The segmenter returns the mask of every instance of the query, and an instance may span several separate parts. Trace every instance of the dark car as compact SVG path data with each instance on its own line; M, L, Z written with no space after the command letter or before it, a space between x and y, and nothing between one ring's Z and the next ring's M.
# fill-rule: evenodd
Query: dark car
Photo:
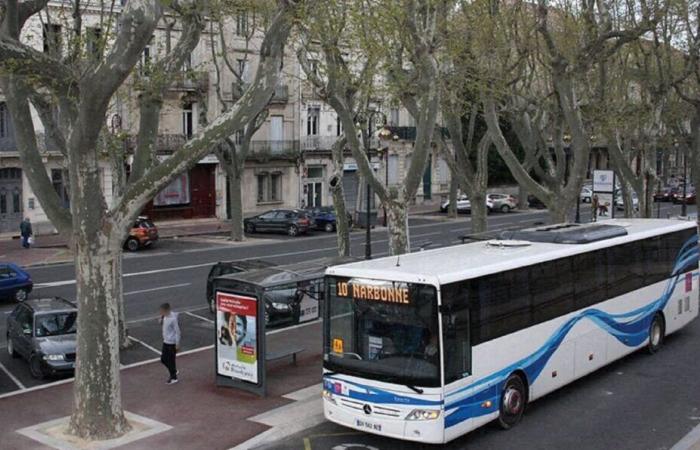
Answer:
M312 221L310 216L305 211L296 209L292 210L284 210L281 209L268 211L260 215L244 219L244 226L245 230L248 234L259 232L271 232L284 233L290 236L307 233L312 226Z
M124 247L128 250L133 252L138 250L141 248L152 246L159 238L158 230L154 223L149 218L144 216L140 216L131 228L129 236L125 242Z
M260 260L241 260L237 261L229 261L219 262L212 266L207 278L206 291L206 297L211 313L216 313L216 307L213 289L213 281L216 277L233 273L237 273L276 266L276 264L268 261Z
M674 188L666 186L654 192L653 196L654 202L667 202L672 201L674 195L677 191L677 188Z
M528 206L531 208L542 209L546 208L546 205L539 199L533 195L529 195L527 199L528 201Z
M673 204L694 204L696 201L696 190L693 188L687 190L684 198L682 189L680 190L673 195Z
M324 230L327 232L331 232L335 231L337 227L336 223L337 219L335 208L328 206L306 210L313 220L315 224L315 229ZM351 214L346 212L349 228L352 228L353 223Z
M33 287L33 283L30 275L25 271L16 265L11 263L0 263L0 297L6 299L12 299L18 302L22 302L26 300Z
M17 306L7 318L7 351L11 356L16 358L21 357L28 361L31 374L36 378L43 378L50 375L69 374L73 372L75 364L76 350L77 307L71 302L62 298L55 298L35 299L29 300Z

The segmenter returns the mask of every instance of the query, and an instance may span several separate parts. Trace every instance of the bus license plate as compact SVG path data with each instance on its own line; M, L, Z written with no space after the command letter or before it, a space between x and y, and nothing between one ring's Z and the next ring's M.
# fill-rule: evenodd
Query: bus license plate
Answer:
M381 432L382 427L381 424L378 424L366 421L367 420L356 419L355 423L357 427L374 431Z

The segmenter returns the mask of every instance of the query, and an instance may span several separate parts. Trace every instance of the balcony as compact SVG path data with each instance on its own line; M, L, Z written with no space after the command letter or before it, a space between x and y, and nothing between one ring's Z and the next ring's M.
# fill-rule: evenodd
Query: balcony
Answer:
M301 138L301 149L304 151L329 151L333 145L340 138L337 136L306 136Z
M156 139L155 147L156 152L173 152L183 147L187 140L186 136L179 134L159 134ZM136 147L138 141L138 137L132 135L127 138L127 146L129 151L133 151Z
M289 89L287 84L277 85L272 98L270 102L272 104L284 104L288 102L289 98Z
M171 91L186 92L191 92L195 91L206 92L209 86L209 73L203 71L193 72L179 72L175 77L169 88Z
M258 155L262 156L267 155L273 156L278 155L287 155L299 152L300 148L298 140L254 140L250 142L249 154L254 155Z

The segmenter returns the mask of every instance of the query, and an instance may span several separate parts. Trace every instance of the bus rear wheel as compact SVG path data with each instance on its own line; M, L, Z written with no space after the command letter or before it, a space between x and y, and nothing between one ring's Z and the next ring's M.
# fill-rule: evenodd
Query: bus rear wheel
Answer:
M500 412L498 420L500 427L506 430L515 426L522 418L527 400L526 388L523 379L518 374L512 374L505 383L501 397L500 406Z
M649 332L649 339L647 348L650 354L653 354L659 351L663 343L664 336L665 332L665 324L662 315L657 313L654 317L650 325Z

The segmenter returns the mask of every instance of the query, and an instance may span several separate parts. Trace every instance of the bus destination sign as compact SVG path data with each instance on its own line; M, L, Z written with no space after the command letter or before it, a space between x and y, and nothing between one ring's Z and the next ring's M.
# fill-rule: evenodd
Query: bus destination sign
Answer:
M388 283L376 284L364 283L354 280L348 281L337 281L336 286L336 292L339 297L350 297L357 299L382 302L400 304L410 304L409 291L405 283Z

